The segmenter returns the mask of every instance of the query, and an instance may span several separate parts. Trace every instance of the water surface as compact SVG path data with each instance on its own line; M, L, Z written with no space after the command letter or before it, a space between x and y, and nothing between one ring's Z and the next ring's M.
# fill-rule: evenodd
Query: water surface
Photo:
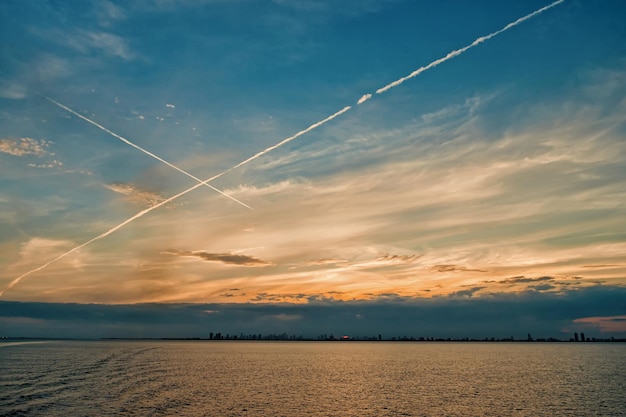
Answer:
M44 343L0 344L0 415L17 416L306 416L626 416L626 344L522 343L446 343L348 342L108 341L66 341Z

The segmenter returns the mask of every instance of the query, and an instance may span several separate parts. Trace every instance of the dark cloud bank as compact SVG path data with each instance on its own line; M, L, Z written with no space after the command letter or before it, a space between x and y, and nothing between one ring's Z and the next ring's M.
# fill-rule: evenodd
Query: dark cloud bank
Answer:
M523 339L529 332L535 337L554 337L567 339L575 332L583 331L590 337L626 337L626 330L603 331L597 324L573 322L580 318L626 316L626 287L614 286L596 286L559 293L548 293L530 290L522 293L471 297L455 295L428 299L406 298L389 294L370 301L337 301L311 296L306 304L277 303L209 304L146 304L124 305L41 303L0 301L0 336L23 337L70 337L85 338L118 337L207 337L211 331L226 334L279 334L284 332L309 337L316 337L321 334L368 336L382 334L386 339L395 336L473 338L495 337L499 338L512 337Z

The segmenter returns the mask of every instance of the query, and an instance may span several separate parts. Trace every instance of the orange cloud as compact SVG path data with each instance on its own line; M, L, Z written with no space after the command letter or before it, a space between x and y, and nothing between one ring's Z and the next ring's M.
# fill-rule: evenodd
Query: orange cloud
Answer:
M621 315L619 316L595 317L589 317L576 319L572 322L577 323L581 323L590 325L599 329L602 333L619 332L626 332L626 315Z

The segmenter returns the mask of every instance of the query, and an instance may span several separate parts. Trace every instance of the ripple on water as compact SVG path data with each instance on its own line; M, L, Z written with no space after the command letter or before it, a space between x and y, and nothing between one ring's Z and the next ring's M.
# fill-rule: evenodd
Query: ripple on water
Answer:
M448 415L523 416L626 415L626 381L623 373L626 349L625 344L471 344L435 343L219 342L96 341L90 342L62 342L34 345L18 345L4 348L0 357L0 415L59 416L123 415L130 416L423 416Z

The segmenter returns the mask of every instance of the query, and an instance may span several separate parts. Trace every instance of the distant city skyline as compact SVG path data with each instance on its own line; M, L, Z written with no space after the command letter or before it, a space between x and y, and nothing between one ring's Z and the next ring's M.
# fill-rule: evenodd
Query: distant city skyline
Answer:
M596 337L626 337L626 101L626 4L618 0L579 1L433 2L404 0L336 2L325 0L263 1L109 1L1 3L0 128L0 333L21 336L71 332L98 337L164 336L195 337L207 326L221 323L239 333L254 325L264 334L301 328L314 335L332 323L340 329L421 328L450 337L508 337L507 329L549 337L583 332ZM163 324L165 311L176 316Z

